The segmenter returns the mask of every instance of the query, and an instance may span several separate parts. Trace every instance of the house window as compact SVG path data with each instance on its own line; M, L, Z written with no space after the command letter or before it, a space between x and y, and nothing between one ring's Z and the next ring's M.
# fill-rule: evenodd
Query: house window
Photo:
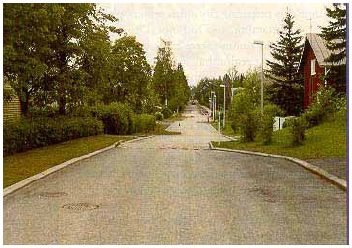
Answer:
M315 75L316 74L315 69L315 59L314 59L312 60L311 61L311 75Z

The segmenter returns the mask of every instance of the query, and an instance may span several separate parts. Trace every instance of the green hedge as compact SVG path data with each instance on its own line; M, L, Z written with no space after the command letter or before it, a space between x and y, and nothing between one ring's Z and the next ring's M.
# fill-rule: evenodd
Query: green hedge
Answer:
M156 125L156 117L152 115L146 114L142 114L138 115L135 115L133 120L135 129L134 131L137 133L140 133L153 131Z
M50 118L46 117L29 119L23 118L18 121L9 123L4 123L4 133L3 149L4 155L7 155L31 149L61 142L77 138L95 135L102 133L103 127L102 122L91 117L62 117Z
M129 134L133 133L135 128L133 123L134 113L132 109L127 104L119 103L114 102L108 105L100 105L93 111L93 115L102 121L104 125L104 133L111 134Z

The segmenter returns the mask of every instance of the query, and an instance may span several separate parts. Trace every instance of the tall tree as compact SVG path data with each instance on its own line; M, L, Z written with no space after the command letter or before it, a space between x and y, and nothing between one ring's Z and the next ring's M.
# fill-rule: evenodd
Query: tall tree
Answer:
M167 105L167 101L170 100L170 97L173 90L174 74L173 76L175 64L172 56L171 43L167 41L162 40L162 46L158 50L153 76L153 82L154 88L159 97L161 103Z
M56 6L61 9L61 13L58 19L59 24L53 28L53 32L56 38L50 45L52 53L47 59L50 68L56 68L54 73L47 79L53 86L53 92L55 92L57 102L59 106L59 114L66 114L66 107L68 102L72 105L79 104L84 100L82 99L85 85L85 75L86 71L82 70L82 59L86 54L85 48L88 48L84 42L93 34L98 35L107 30L111 32L122 32L119 29L106 25L107 22L116 22L117 20L114 16L106 14L97 8L95 4L60 4ZM94 42L101 39L93 39Z
M110 87L115 90L110 100L128 102L137 113L144 112L149 100L151 102L151 68L147 61L144 49L142 44L136 40L135 36L124 36L116 41L112 47L111 62L112 75L110 79Z
M327 48L331 50L332 54L327 58L326 62L332 62L331 73L327 76L333 79L336 83L336 87L339 92L346 92L346 31L346 4L338 3L334 3L331 8L326 8L327 16L331 19L327 27L322 27L321 37L324 38L327 43Z
M56 38L50 31L51 24L56 21L60 11L52 5L44 4L30 4L6 3L4 7L4 75L11 86L15 90L20 102L22 114L27 115L31 98L36 91L40 88L43 79L48 69L46 62L46 55L51 52L48 44Z
M190 89L187 82L187 79L184 72L183 67L181 63L179 63L177 67L176 71L173 72L174 78L174 85L173 90L170 95L169 106L170 109L180 111L182 110L184 106L187 102L190 97Z
M300 29L294 29L294 17L288 12L284 20L283 30L279 32L279 39L277 42L270 45L271 50L271 54L274 60L272 61L266 60L269 69L266 73L266 76L272 80L272 86L269 88L270 100L281 107L289 115L296 115L303 109L303 83L302 76L297 71L303 45L301 44L302 38Z

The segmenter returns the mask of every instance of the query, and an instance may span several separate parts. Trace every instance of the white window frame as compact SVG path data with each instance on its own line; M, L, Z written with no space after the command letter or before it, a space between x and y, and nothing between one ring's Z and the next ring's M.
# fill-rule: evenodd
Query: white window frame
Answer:
M315 75L316 74L315 67L315 59L312 59L311 62L310 66L311 64L311 75Z

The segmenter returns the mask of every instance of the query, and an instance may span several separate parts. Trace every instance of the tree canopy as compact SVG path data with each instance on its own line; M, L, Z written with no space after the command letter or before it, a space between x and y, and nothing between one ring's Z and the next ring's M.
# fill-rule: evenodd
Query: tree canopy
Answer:
M301 45L302 38L300 29L294 29L294 16L288 12L284 20L283 30L279 31L279 38L278 42L270 44L271 54L274 60L272 61L268 60L266 61L269 68L266 73L266 75L272 82L270 89L269 87L271 101L279 106L289 115L296 115L303 109L303 80L302 75L297 72L303 46Z

